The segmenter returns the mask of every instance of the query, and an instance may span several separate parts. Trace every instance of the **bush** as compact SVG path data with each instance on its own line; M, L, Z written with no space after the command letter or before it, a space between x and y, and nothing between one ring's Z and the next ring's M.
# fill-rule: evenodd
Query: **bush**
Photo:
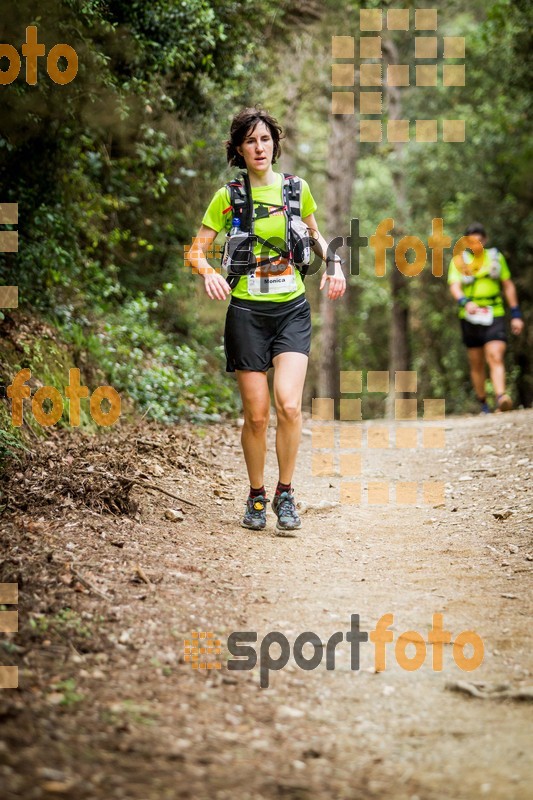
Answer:
M110 383L118 391L127 394L138 410L150 418L167 424L187 417L197 421L218 421L221 414L233 414L236 410L236 392L223 376L223 344L209 349L196 345L196 349L178 341L176 337L162 332L150 319L150 313L157 310L158 302L139 294L111 314L98 332L83 330L80 324L71 320L63 322L63 333L80 349L85 345L90 361L94 361Z

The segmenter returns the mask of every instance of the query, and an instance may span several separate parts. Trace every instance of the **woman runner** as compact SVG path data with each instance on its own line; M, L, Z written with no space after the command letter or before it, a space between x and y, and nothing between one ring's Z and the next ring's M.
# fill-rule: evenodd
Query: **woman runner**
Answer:
M207 294L212 300L223 300L231 294L225 325L224 342L227 361L226 372L235 372L243 404L244 420L241 439L250 486L242 526L258 531L265 528L267 496L264 481L270 402L267 372L271 366L274 370L273 391L277 419L276 444L279 476L271 506L277 517L276 530L281 533L301 528L301 522L296 510L292 484L302 425L301 404L311 338L311 315L301 274L294 264L277 256L277 264L269 274L276 280L260 279L254 273L240 276L232 289L223 275L211 267L205 257L219 231L231 229L234 216L228 188L224 186L216 192L205 214L189 255L190 262L203 277ZM267 111L248 107L234 117L226 147L228 164L246 169L251 188L254 212L254 234L270 243L286 240L286 215L283 197L283 175L272 169L280 154L281 127ZM307 183L301 179L300 214L314 241L313 250L323 259L334 263L322 276L320 290L327 285L328 297L334 301L345 293L346 283L339 256L326 258L328 245L318 231L314 213L317 207ZM253 250L259 261L265 257L265 246L257 242ZM276 253L268 251L274 261Z

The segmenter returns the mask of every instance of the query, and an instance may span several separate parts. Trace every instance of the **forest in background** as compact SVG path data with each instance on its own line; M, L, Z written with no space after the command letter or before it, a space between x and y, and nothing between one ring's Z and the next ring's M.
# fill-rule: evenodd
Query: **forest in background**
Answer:
M531 139L530 135L531 13L527 0L446 0L438 5L439 35L466 37L466 86L384 90L385 117L434 118L466 119L465 143L358 143L359 116L331 115L331 37L341 34L359 38L359 8L415 8L415 3L186 0L132 0L48 0L38 5L22 0L3 13L0 40L21 47L27 26L34 24L47 50L59 41L71 44L79 55L79 74L62 88L51 81L42 65L36 87L20 78L1 89L0 158L0 200L19 203L19 254L0 254L0 284L19 285L20 310L3 310L0 331L3 382L23 367L29 367L40 384L64 386L70 366L78 366L90 386L109 383L131 400L131 409L166 423L186 418L209 422L239 409L233 381L225 376L222 342L224 306L209 301L198 278L184 264L184 250L197 229L212 193L235 173L226 167L223 143L233 114L241 107L259 103L278 117L286 132L280 168L306 177L320 208L316 216L327 239L349 235L351 217L360 219L361 235L370 236L382 218L394 217L396 238L409 233L427 242L433 217L443 217L446 234L456 241L469 221L481 220L509 262L526 320L526 334L510 343L506 362L514 401L529 406L533 399L530 357L533 341L533 266L531 258ZM307 287L314 312L314 340L306 397L338 395L338 369L417 369L420 397L445 397L449 414L474 410L456 312L444 279L433 277L428 267L416 279L403 278L389 260L386 278L375 277L372 250L362 250L360 275L352 275L343 304L329 304L319 297L317 277L309 277ZM415 67L412 39L402 32L383 32L385 60ZM13 432L2 403L0 449L12 446ZM38 318L42 336L19 336ZM382 400L369 410L382 414ZM436 5L418 1L416 8Z

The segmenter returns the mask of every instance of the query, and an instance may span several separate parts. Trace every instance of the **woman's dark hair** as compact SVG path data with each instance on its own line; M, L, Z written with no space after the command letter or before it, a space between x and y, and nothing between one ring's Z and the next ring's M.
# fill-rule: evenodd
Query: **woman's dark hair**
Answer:
M281 153L280 140L282 137L282 128L273 116L266 111L255 106L254 108L246 108L236 114L231 123L229 139L225 142L228 164L242 168L246 167L244 159L237 151L237 147L241 146L246 136L254 130L259 123L263 122L269 130L274 143L272 163L275 163Z
M486 238L486 231L483 225L479 222L473 222L466 227L465 234L467 236L477 234L481 235Z

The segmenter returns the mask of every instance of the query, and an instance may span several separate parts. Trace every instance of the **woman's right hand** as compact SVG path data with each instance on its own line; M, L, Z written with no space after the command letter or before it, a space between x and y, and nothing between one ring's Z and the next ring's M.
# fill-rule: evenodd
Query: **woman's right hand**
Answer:
M210 251L217 235L217 231L202 224L187 253L185 262L186 266L192 267L195 273L200 274L204 279L204 284L206 292L211 299L224 300L231 291L231 289L225 278L210 265L206 258L206 254Z
M474 301L470 301L465 304L465 310L466 312L471 314L475 314L478 308L478 306Z
M204 284L206 292L211 299L223 300L226 299L227 295L231 293L231 288L225 278L219 273L215 271L204 274Z

